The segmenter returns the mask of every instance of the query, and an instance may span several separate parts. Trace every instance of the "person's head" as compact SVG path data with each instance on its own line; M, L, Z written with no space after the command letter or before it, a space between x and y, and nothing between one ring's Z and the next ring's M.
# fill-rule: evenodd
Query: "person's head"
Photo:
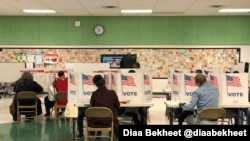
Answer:
M24 71L19 80L21 80L24 81L22 80L29 81L33 81L33 76L29 71L25 71L25 73Z
M139 62L135 62L133 65L133 68L140 68L140 63Z
M195 77L195 82L199 88L203 83L205 83L207 81L206 76L204 74L200 73L198 73Z
M128 73L135 73L137 71L133 70L129 70Z
M200 69L198 69L194 72L197 73L202 73L204 72Z
M93 79L94 84L99 88L100 87L104 85L105 85L105 80L102 76L98 74L99 75L95 75Z
M65 76L64 72L63 71L59 71L58 73L58 77L62 77Z

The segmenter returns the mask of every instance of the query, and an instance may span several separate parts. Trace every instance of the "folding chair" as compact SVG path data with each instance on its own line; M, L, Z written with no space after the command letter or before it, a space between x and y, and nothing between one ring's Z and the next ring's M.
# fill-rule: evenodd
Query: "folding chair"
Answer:
M85 137L85 141L87 141L92 138L107 138L111 141L115 140L114 139L114 126L113 115L112 111L108 108L104 107L88 107L90 108L86 109L85 114L86 121L85 124L86 125L85 127L86 129L84 131ZM91 121L89 120L94 120L93 118L97 118L96 120L98 120L100 118L106 118L110 119L110 125L108 126L101 126L103 125L98 126L94 126L89 123ZM108 134L90 134L90 132L99 132L97 131L102 132L108 132Z
M37 96L35 92L29 91L22 91L17 94L17 118L19 122L22 114L25 115L30 115L31 117L35 117L36 121L37 119Z
M53 117L50 118L54 119L58 119L58 115L60 115L58 113L60 109L66 109L66 104L64 105L59 104L58 101L59 99L63 98L67 99L68 95L68 93L66 92L58 92L55 96L55 103L51 111L51 114L49 114ZM54 115L54 117L52 116Z
M223 125L226 114L225 110L223 108L217 107L208 107L210 108L206 108L201 111L198 115L197 120L197 125L199 125L202 119L216 119L214 120L218 119L221 119L221 125Z

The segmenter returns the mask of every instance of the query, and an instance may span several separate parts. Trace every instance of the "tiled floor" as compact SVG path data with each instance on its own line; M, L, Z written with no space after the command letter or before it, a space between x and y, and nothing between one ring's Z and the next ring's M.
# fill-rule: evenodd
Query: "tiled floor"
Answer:
M0 100L0 141L68 141L72 140L72 123L70 119L63 119L65 118L60 119L56 122L49 119L46 119L43 115L39 116L37 123L33 120L27 120L23 118L22 117L22 122L14 122L12 121L12 117L9 113L9 106L11 102L13 97L8 97L10 96L5 97L1 96L3 97ZM165 98L166 97L162 96L161 97L157 96L156 98L153 98L154 106L150 108L149 109L149 119L148 124L151 125L156 125L169 124L169 122L165 115L165 108L166 110L164 103ZM43 95L41 99L43 103ZM44 108L44 105L41 106ZM43 108L43 112L45 111Z

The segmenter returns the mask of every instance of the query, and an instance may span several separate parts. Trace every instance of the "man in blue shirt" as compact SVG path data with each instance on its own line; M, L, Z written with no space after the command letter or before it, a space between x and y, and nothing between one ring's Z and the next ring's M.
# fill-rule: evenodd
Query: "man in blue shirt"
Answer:
M180 106L183 110L184 111L194 111L195 108L196 110L196 112L194 112L194 115L191 115L186 118L187 124L196 124L197 117L196 119L195 114L199 114L202 109L209 107L218 107L219 93L219 92L218 88L210 84L207 80L205 75L201 73L198 73L195 77L195 82L199 88L194 91L192 95L191 101L188 103L182 104L181 102ZM208 123L209 125L210 121L210 119L208 122L204 121L203 123L205 124Z

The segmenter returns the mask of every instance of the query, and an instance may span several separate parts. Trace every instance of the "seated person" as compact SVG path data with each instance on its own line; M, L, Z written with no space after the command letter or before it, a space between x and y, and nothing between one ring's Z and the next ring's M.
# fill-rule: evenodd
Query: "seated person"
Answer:
M61 92L67 92L68 90L68 79L69 78L65 77L65 75L63 71L59 71L58 74L58 78L55 78L55 79L52 84L53 84L54 87L56 91L56 93ZM50 116L50 110L54 105L55 101L51 101L47 98L49 97L47 95L44 99L45 106L46 112L45 116ZM65 105L67 104L67 99L59 99L58 102L58 104Z
M196 116L201 110L207 107L218 107L218 102L219 92L218 88L212 85L208 82L207 82L205 74L199 73L195 76L195 82L199 88L194 91L192 95L191 99L189 103L180 103L180 107L181 107L183 111L188 111L188 113L184 113L186 117L187 123L188 124L196 124L197 119ZM211 124L211 121L211 120L202 119L201 124ZM196 111L194 111L194 110L196 106ZM215 123L213 122L212 122L213 125ZM180 122L179 125L181 125Z
M119 131L119 124L116 110L120 107L120 103L117 95L115 91L113 90L108 90L105 84L105 79L100 75L95 75L93 79L94 84L97 86L97 90L94 91L91 96L90 101L91 106L96 107L106 107L110 109L113 113L114 127L115 134L118 138L119 135L118 133ZM89 121L89 125L92 126L107 126L105 125L109 124L110 120L105 118L100 118L102 119L94 119ZM81 125L79 125L78 126L79 135L77 135L77 138L83 138L83 126L81 121ZM83 109L79 109L83 111L80 112L83 112L85 110ZM101 134L99 131L97 134ZM82 113L82 114L79 115L85 115ZM82 120L81 118L80 120ZM78 121L78 125L79 123Z
M178 119L178 125L182 125L182 124L186 118L188 116L193 114L193 111L183 111L181 107L177 109L176 110L175 115ZM202 73L204 72L200 69L198 69L193 73Z
M26 91L32 91L36 93L40 93L43 92L43 87L35 81L34 82L32 74L28 71L25 71L21 76L16 82L14 86L14 92L16 92L16 93L13 100L14 106L16 110L15 109L15 113L17 110L17 95L19 92ZM37 99L37 115L43 114L42 113L41 101L38 97ZM12 116L14 121L17 121L17 113L13 114ZM30 100L23 100L22 103L29 104L30 102ZM25 109L21 109L24 110L25 112ZM28 117L27 115L26 117Z

